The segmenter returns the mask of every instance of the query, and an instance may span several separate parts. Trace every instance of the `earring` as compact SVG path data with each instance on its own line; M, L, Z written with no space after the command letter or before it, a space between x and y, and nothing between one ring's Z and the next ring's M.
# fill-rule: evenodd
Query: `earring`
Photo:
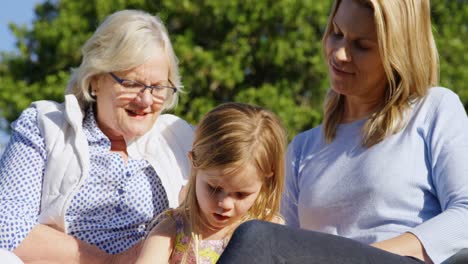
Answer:
M91 90L91 95L92 97L96 97L96 92L93 88L93 90Z

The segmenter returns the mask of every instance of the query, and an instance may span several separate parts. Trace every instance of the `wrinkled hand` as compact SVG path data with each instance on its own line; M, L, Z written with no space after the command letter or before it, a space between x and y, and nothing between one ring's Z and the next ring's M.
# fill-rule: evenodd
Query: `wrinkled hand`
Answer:
M108 264L124 264L135 263L139 255L142 248L143 242L141 242L143 241L139 242L129 249L125 251L118 254L112 255L110 255L108 259L105 263Z

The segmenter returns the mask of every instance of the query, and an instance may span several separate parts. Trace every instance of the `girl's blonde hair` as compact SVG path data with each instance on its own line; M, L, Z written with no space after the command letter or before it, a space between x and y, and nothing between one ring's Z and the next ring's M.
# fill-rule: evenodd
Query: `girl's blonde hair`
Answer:
M77 98L80 105L83 110L87 108L94 100L90 93L90 85L91 79L95 76L112 72L129 70L144 63L156 53L163 50L168 58L169 66L168 80L180 91L182 87L178 67L178 61L173 50L167 31L162 21L156 16L151 15L145 12L136 10L123 10L108 16L82 48L82 64L76 69L74 69L66 91L67 94L74 94ZM164 110L172 108L177 104L178 98L178 93L176 93L165 100Z
M263 181L262 188L254 204L248 211L243 220L257 219L270 221L279 216L279 209L284 180L286 137L285 131L279 119L271 112L257 106L239 103L225 103L215 108L205 115L197 127L192 150L192 168L185 199L179 209L191 224L192 237L198 238L200 228L205 225L196 196L195 188L198 169L227 168L237 170L248 164L254 165Z
M377 0L353 0L373 10L380 55L387 79L386 94L381 106L368 120L362 130L362 145L368 148L378 143L388 136L399 132L405 125L404 114L414 100L423 97L431 86L437 85L439 76L439 67L438 54L431 28L430 9L429 0L403 0L399 1ZM344 96L330 89L325 99L323 129L326 142L330 143L335 137L337 127L341 121L344 109ZM322 41L323 50L325 51L326 42L333 29L332 24L341 0L335 0L331 10L328 23Z

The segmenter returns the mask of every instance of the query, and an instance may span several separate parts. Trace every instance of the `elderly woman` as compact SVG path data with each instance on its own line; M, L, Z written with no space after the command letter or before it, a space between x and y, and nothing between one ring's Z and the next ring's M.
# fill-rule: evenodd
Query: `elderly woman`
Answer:
M289 146L287 162L286 190L283 197L282 211L290 228L251 223L238 231L252 237L238 240L235 236L221 258L221 263L241 263L240 255L254 256L255 263L283 262L292 263L441 263L468 245L468 119L460 99L450 90L436 86L438 81L438 57L431 26L429 0L335 0L323 41L324 51L330 74L331 88L326 98L323 124L295 137ZM262 249L250 245L263 245L260 241L268 241ZM322 232L307 232L298 228Z
M168 208L178 206L178 196L188 174L189 164L186 156L191 146L193 134L192 127L178 117L160 113L176 105L181 87L176 58L166 30L162 22L156 17L140 11L126 10L111 14L99 27L82 49L83 59L79 68L75 70L68 85L64 103L41 101L33 103L12 125L12 136L0 162L0 247L12 251L25 261L40 260L46 262L69 263L102 263L111 261L129 263L137 256L139 243L146 234L147 226L153 217Z

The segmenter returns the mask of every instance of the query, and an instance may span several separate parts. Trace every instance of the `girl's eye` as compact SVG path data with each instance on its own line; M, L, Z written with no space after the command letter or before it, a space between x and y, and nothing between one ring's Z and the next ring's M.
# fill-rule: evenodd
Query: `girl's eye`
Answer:
M207 185L210 192L215 193L219 192L221 189L218 187L214 186L207 184L209 185Z
M243 199L249 195L246 193L240 192L236 192L235 195L237 199Z

